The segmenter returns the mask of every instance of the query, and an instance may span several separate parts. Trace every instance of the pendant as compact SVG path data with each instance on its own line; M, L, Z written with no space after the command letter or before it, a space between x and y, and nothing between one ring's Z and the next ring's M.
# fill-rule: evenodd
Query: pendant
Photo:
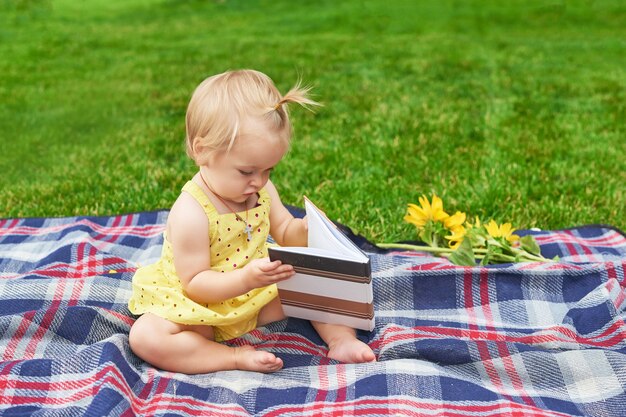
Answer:
M247 233L247 240L250 241L251 241L251 239L252 227L248 224L246 223L244 230L245 233Z

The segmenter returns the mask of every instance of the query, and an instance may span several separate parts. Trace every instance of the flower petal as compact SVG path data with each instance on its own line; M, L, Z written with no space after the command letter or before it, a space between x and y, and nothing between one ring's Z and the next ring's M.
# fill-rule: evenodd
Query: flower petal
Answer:
M434 194L433 193L432 200L432 205L433 211L438 210L442 210L443 212L443 203L441 199L442 198L440 198Z
M511 235L507 237L507 240L511 243L512 243L516 242L520 240L520 236L515 234L511 234Z
M449 240L449 244L450 248L455 249L459 246L464 239L466 234L466 229L462 226L458 226L452 230L452 235L445 236L445 239Z
M448 218L450 217L445 211L441 210L436 210L438 211L433 212L433 220L437 221L442 222Z
M493 220L490 220L490 221L485 227L490 236L496 238L501 236L500 232L500 228L497 223Z
M419 217L408 215L407 214L404 218L405 221L414 225L421 228L422 227L426 224L425 220Z
M423 195L419 197L419 201L421 206L425 213L427 213L429 216L432 211L431 205L430 204L426 196L424 195Z
M466 214L458 211L455 214L445 219L444 224L446 228L451 229L455 227L460 226L465 222L466 218Z
M412 223L418 226L422 226L427 222L428 218L422 209L414 204L409 204L407 210L407 214L404 218L405 221Z

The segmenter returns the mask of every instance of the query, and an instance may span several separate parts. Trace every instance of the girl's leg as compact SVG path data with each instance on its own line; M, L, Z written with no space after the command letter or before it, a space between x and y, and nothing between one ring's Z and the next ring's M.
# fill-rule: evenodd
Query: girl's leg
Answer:
M369 346L356 338L356 331L348 326L338 325L312 321L311 323L321 337L329 347L328 357L346 363L357 363L372 362L376 360L375 354Z
M221 370L232 370L237 369L264 372L273 372L282 368L283 362L270 352L258 351L251 346L231 347L219 343L212 340L213 334L212 328L207 326L189 326L177 324L149 313L140 316L132 326L129 337L130 346L134 353L147 362L163 370L192 374L213 372Z
M376 357L370 347L356 338L356 331L348 326L336 325L312 321L311 323L319 334L329 347L328 357L347 363L359 363L375 361ZM259 316L257 325L261 326L271 322L281 320L285 318L279 298L277 297L261 310Z
M285 317L279 297L276 297L269 303L260 310L259 315L257 321L257 326L262 326L269 323L285 319Z

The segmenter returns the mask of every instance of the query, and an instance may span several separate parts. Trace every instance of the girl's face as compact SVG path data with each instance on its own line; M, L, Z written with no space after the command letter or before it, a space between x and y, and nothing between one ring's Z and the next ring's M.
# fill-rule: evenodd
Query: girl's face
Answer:
M209 159L208 164L201 167L207 180L213 191L226 201L242 204L266 185L272 170L280 161L288 150L285 142L279 138L277 132L268 128L264 122L248 118L242 125L240 131L230 152L223 151L213 154Z

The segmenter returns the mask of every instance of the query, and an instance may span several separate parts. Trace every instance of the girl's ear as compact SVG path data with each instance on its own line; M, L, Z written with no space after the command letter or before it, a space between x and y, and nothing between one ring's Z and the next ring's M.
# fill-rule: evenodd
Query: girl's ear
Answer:
M192 146L193 158L197 165L205 165L208 161L208 150L206 145L202 144L202 138L198 137L195 137L192 142Z
M195 137L192 142L192 149L194 156L196 156L201 155L203 150L204 150L204 147L201 142L201 138L199 137Z

